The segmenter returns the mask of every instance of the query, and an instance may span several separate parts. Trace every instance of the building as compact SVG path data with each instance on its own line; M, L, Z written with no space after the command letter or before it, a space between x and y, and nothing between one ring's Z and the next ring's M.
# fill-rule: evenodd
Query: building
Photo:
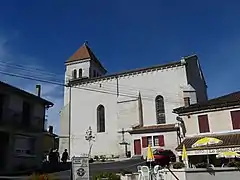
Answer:
M54 134L53 131L53 126L49 126L49 127L48 131L47 131L43 133L43 137L42 150L43 154L48 154L50 150L50 149L54 149L54 150L59 148L59 140L58 135Z
M109 74L94 54L87 44L83 44L66 62L65 82L70 86L65 88L64 99L64 106L61 113L60 128L60 153L66 148L70 152L70 156L76 156L84 153L88 153L89 145L85 138L85 134L88 128L91 127L96 138L92 150L92 155L123 156L126 151L131 151L132 155L137 154L144 154L147 144L150 143L156 148L175 149L178 139L177 135L179 130L176 119L176 114L172 113L173 108L182 106L187 102L194 103L207 101L206 83L196 55L185 57L178 61L166 64L126 71L121 73Z
M235 92L220 97L208 100L204 103L200 103L194 104L187 106L174 109L173 113L174 112L178 114L182 119L185 125L186 129L186 136L182 143L177 147L178 154L181 155L182 147L183 143L186 146L190 159L194 160L194 156L210 154L215 155L211 157L214 159L215 156L220 151L231 151L240 152L240 96L240 92ZM209 147L205 147L196 149L192 148L193 143L195 143L199 138L206 137L215 137L222 140L224 142L220 145L217 145Z
M42 135L44 131L45 119L45 111L54 104L40 97L41 88L38 84L38 95L31 94L25 91L12 86L3 82L0 82L0 133L1 143L0 162L1 170L7 171L14 170L21 170L35 166L39 165L42 159Z

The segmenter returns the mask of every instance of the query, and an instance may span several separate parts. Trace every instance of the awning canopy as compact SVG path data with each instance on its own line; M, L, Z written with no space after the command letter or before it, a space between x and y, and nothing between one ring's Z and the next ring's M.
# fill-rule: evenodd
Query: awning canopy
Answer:
M176 151L182 151L183 145L184 143L187 150L187 151L196 150L201 150L206 149L206 147L196 148L192 148L192 145L198 140L204 137L213 137L221 140L224 142L220 145L212 145L207 147L207 149L227 148L231 148L240 147L240 132L235 132L239 134L223 134L219 135L219 134L203 136L197 136L189 138L184 139L184 140L176 149Z

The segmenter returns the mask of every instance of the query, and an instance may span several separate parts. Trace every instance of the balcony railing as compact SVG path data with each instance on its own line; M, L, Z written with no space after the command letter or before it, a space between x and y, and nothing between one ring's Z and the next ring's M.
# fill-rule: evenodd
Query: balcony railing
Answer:
M8 108L5 108L3 111L2 116L0 119L0 127L3 127L10 130L23 130L27 132L42 132L44 129L44 123L43 119L38 117L34 117L30 118L30 120L29 124L24 124L23 117L21 111L20 113Z

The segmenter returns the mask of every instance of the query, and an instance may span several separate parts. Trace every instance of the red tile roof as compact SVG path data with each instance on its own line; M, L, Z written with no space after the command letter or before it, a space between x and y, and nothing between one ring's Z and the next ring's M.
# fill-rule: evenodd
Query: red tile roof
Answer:
M208 101L200 103L193 104L187 107L182 107L174 109L173 112L178 114L185 113L190 113L203 110L208 110L212 109L219 108L231 107L239 105L240 107L240 91L232 93L223 96L208 100Z
M94 61L97 64L105 71L106 71L105 69L97 58L89 47L85 42L70 58L66 61L66 63L70 63L76 61L89 59Z
M160 124L162 125L157 125L147 126L132 128L134 129L127 131L131 134L136 134L147 133L162 132L168 132L175 131L179 129L175 124Z
M239 147L240 145L240 133L236 134L219 134L204 136L197 136L189 138L184 139L183 142L175 149L178 151L182 150L183 144L184 144L187 149L190 150L194 150L194 148L192 148L192 145L198 140L204 137L213 137L221 140L224 142L220 145L216 145L208 146L208 148L213 149L218 148L222 148ZM201 147L203 148L198 148L198 150L201 149L205 149L205 147Z

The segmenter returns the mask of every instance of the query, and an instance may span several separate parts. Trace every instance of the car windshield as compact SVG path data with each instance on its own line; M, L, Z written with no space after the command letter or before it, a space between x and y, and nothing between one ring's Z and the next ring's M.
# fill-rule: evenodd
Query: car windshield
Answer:
M171 156L174 155L170 152L172 151L163 150L159 150L157 149L153 151L153 154L156 155Z

